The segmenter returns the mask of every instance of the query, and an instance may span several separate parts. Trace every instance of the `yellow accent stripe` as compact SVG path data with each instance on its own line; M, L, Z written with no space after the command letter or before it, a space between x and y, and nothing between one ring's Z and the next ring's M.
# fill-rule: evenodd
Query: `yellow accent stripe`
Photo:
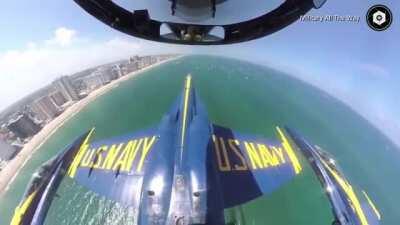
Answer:
M335 179L339 184L346 194L354 209L358 218L360 219L361 225L367 225L369 224L367 219L363 211L360 203L351 185L347 183L347 181L343 179L340 175L330 168L324 160L321 160L326 169L332 174Z
M381 219L381 215L374 203L372 201L369 197L365 191L362 191L362 192L367 200L367 201L371 207L378 218L380 221Z
M20 205L16 207L13 217L11 221L10 225L20 225L22 222L22 220L27 210L31 204L36 194L36 190L35 192L31 193Z
M276 128L280 136L282 143L282 144L288 155L296 174L298 174L302 171L302 167L293 149L285 135L278 126Z
M186 122L187 118L188 104L190 92L191 82L191 75L189 75L186 77L185 88L184 105L183 118L182 133L181 142L181 146L183 146L184 142L185 133L186 131Z
M89 141L95 129L96 128L92 128L89 133L86 137L80 148L78 152L74 158L69 168L67 173L69 177L74 178L76 174L77 170L78 167L82 159L86 152L89 147Z

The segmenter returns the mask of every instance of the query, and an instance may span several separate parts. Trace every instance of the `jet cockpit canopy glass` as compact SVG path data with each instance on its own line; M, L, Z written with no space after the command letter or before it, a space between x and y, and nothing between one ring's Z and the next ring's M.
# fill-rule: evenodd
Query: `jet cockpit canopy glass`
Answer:
M140 0L75 0L81 7L101 21L118 30L133 36L154 41L182 44L199 44L203 45L218 44L229 44L247 41L265 36L284 28L297 20L311 9L321 7L326 0L270 0L266 1L254 0Z
M278 7L285 1L283 0L270 0L266 1L254 0L246 0L245 5L243 0L215 0L215 6L212 0L176 0L174 4L174 0L141 0L137 1L129 0L113 0L114 3L131 12L145 9L147 10L151 19L157 21L177 23L187 24L210 25L227 25L241 22L256 18Z

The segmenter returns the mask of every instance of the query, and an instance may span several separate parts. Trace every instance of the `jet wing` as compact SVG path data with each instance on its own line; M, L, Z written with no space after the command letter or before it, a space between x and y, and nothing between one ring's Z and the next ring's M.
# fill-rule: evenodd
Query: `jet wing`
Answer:
M126 135L116 138L108 139L92 143L84 143L71 165L68 171L68 176L75 179L78 183L99 194L128 206L136 205L139 200L144 171L144 165L147 161L146 159L150 151L159 152L160 144L156 144L158 138L155 130L151 129Z
M338 224L343 224L378 225L381 219L381 215L377 208L365 191L362 191L363 195L362 197L345 177L342 172L338 167L332 157L317 146L311 144L296 132L288 128L286 128L287 133L292 139L294 143L298 148L307 158L312 168L317 175L322 185L326 190L326 193L332 205L332 210Z
M183 159L189 164L187 169L193 173L199 168L203 168L202 173L195 174L197 178L203 177L204 184L197 184L207 189L207 184L221 194L222 208L228 208L247 202L263 195L270 194L289 181L301 172L302 168L294 151L282 131L278 127L278 134L282 135L282 142L268 139L255 135L243 134L224 127L212 124L208 138L207 143L202 145L203 149L198 149L199 143L194 141L196 146L190 149L204 154L193 153ZM145 178L161 176L172 183L175 164L175 156L173 132L166 130L168 119L164 119L159 130L155 128L118 137L90 143L91 133L83 144L73 160L68 170L67 175L75 180L81 185L103 196L127 206L139 207L141 197L144 191L143 185ZM195 139L190 134L196 135L196 131L190 130L189 139ZM191 165L197 169L190 169ZM199 155L204 157L201 161Z
M365 191L362 191L363 196L364 198L361 203L361 205L363 212L364 212L369 225L379 225L380 223L381 218L381 214L378 209L376 205L373 202Z
M224 210L272 193L289 182L302 172L302 166L297 156L301 153L305 156L326 190L337 223L368 225L378 224L381 217L376 207L364 191L364 202L328 156L292 130L277 128L277 141L262 136L247 134L214 124L209 121L206 108L192 86L191 76L187 76L182 94L163 117L158 125L152 128L117 137L95 142L90 141L94 134L94 129L82 136L52 161L39 179L31 185L25 198L16 211L12 224L42 224L52 198L64 174L74 179L81 185L100 195L128 207L134 211L139 224L224 224Z
M211 224L218 224L223 222L223 209L242 204L264 195L268 195L291 180L303 170L301 166L295 152L284 133L278 127L278 134L280 141L269 140L261 136L244 134L211 123L208 118L206 109L192 87L190 75L186 80L182 94L164 116L159 124L153 128L114 138L90 143L90 134L87 140L82 145L69 167L67 174L77 182L100 195L126 206L132 207L137 210L140 221L148 221L141 224L151 224L151 221L160 220L170 221L183 216L195 224L207 221Z
M266 194L270 194L291 180L303 170L300 164L295 152L284 133L278 127L277 130L282 141L271 140L258 136L245 134L226 128L217 125L213 125L213 131L212 140L215 157L214 161L217 168L219 178L224 202L224 207L228 208L236 205L241 204Z
M88 135L93 132L93 130L82 135L66 148L59 154L47 162L43 164L33 176L20 203L16 208L11 221L11 225L39 225L43 224L52 200L54 198L56 191L64 176L66 170L82 144L88 140Z

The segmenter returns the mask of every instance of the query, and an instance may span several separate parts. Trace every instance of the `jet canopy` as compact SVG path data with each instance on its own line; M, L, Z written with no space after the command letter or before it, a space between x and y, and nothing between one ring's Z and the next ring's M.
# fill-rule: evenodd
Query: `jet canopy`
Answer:
M294 22L313 8L320 8L327 0L271 0L267 1L251 0L148 0L135 1L129 0L75 0L83 9L96 18L117 30L136 37L155 41L179 44L195 44L199 45L228 44L243 42L266 36L282 29Z

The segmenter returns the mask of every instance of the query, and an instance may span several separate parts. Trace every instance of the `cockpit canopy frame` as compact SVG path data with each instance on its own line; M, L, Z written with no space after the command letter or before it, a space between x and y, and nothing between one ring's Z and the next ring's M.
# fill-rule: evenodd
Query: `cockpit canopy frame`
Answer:
M90 14L113 28L129 35L140 38L155 41L168 43L192 45L217 45L238 43L248 41L266 36L282 29L296 21L311 9L321 7L325 0L287 0L273 10L255 18L237 23L220 25L222 24L196 24L180 23L165 21L152 20L148 10L135 10L131 12L109 0L73 0ZM220 30L219 35L214 35L209 32L216 28ZM169 32L162 31L162 27L167 29Z

